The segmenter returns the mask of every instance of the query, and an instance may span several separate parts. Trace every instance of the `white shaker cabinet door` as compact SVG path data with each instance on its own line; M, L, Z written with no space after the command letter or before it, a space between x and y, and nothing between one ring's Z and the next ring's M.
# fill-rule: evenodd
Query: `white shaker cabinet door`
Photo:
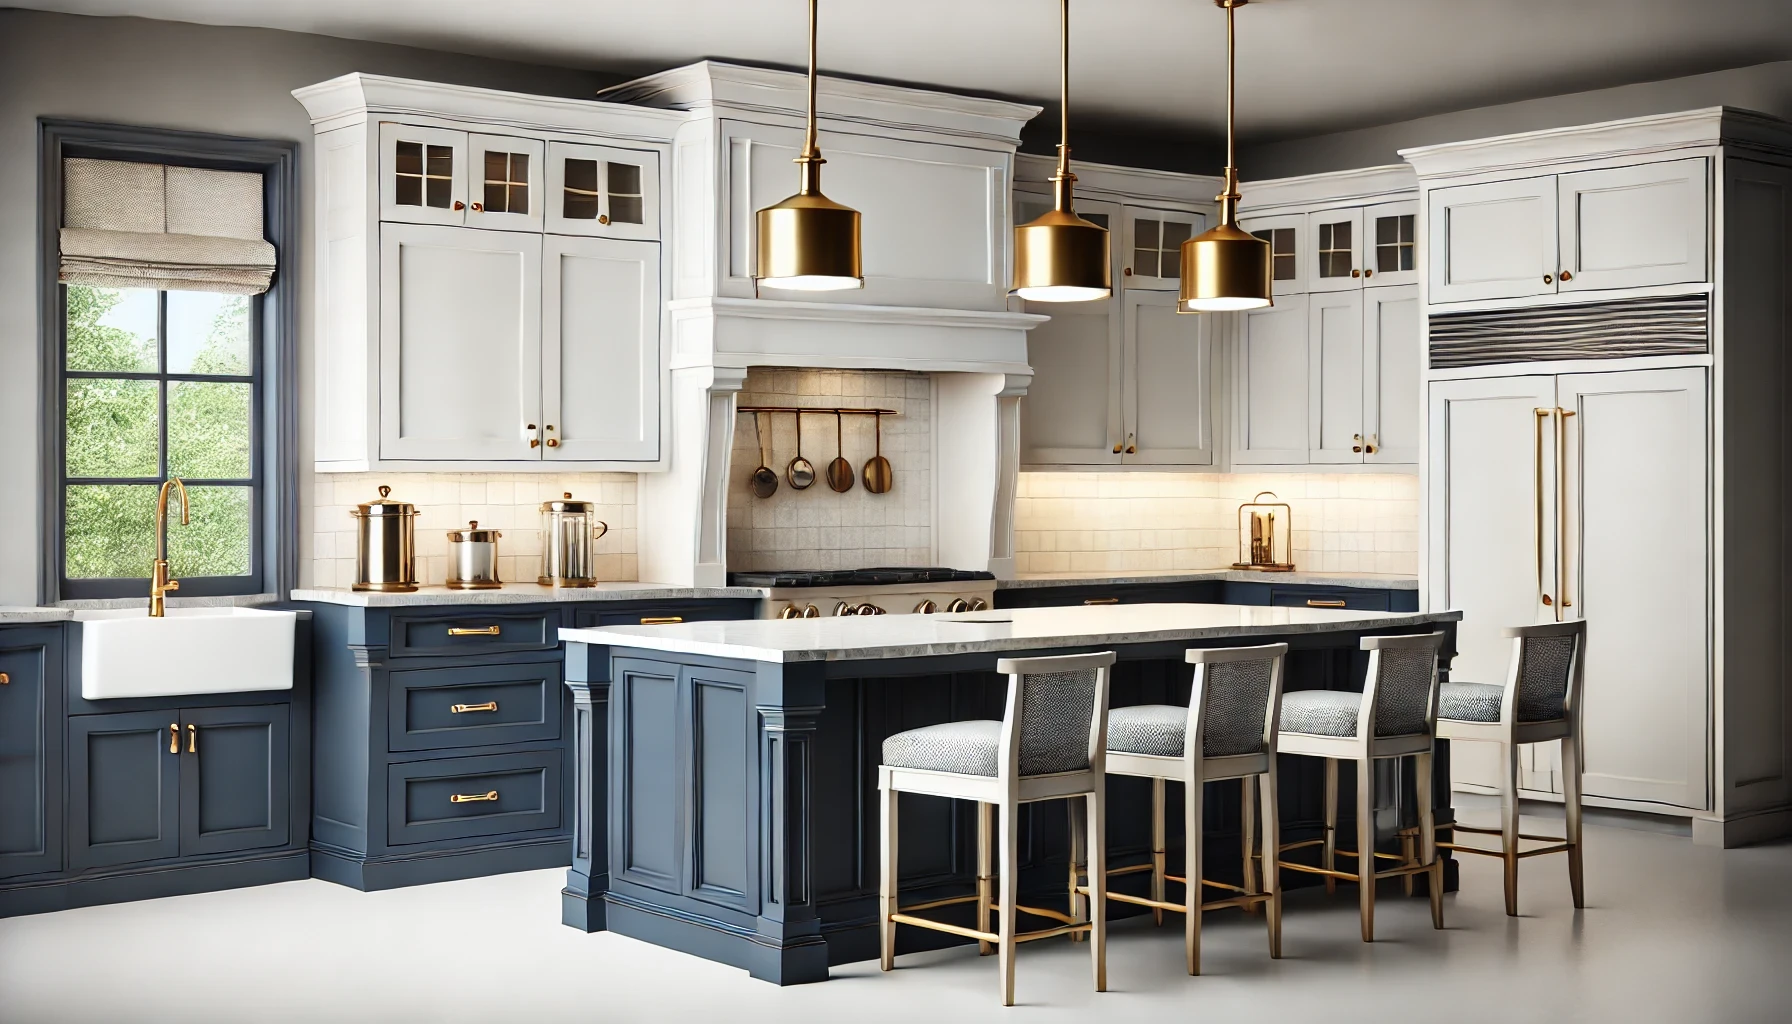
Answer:
M1426 597L1429 610L1457 609L1463 612L1450 677L1458 681L1503 683L1509 667L1510 641L1499 634L1504 627L1554 621L1556 526L1556 444L1551 411L1555 405L1555 378L1547 375L1436 382L1430 385L1428 468L1425 480L1427 511ZM1498 760L1491 744L1459 743L1452 745L1452 777L1456 782L1486 787L1498 785Z
M1428 301L1433 304L1548 294L1556 292L1557 252L1557 185L1554 175L1434 189L1429 192L1429 262Z
M1638 287L1706 281L1709 227L1708 160L1693 158L1565 174L1559 177L1560 229L1560 290L1569 291Z
M1346 292L1316 291L1308 296L1308 396L1309 461L1315 464L1362 463L1365 444L1363 304L1360 289Z
M1035 372L1021 405L1021 458L1023 465L1110 465L1122 462L1122 330L1118 287L1110 298L1076 302L1024 302L1022 310L1052 318L1027 332L1028 360ZM1118 246L1115 234L1121 208L1116 204L1078 199L1077 214L1110 231L1110 250ZM1025 224L1053 208L1049 196L1016 192L1014 199L1014 223ZM1116 279L1120 263L1111 264Z
M1124 295L1127 349L1124 404L1127 429L1124 462L1136 465L1208 466L1213 464L1211 405L1211 347L1208 337L1212 317L1176 313L1177 294L1140 290Z
M1422 319L1417 285L1374 287L1363 290L1363 427L1366 440L1364 460L1368 464L1412 464L1418 463L1422 415L1420 378Z
M1708 398L1705 369L1682 369L1565 375L1558 379L1558 405L1575 414L1567 419L1563 616L1588 621L1583 718L1587 795L1707 809L1707 734L1710 669Z
M381 460L495 461L536 459L530 426L540 422L540 347L541 235L427 225L386 224L381 228L379 397Z
M659 243L626 240L548 235L543 246L542 337L543 458L562 461L653 461L659 458L662 392L660 262Z
M1234 389L1235 424L1232 461L1238 464L1306 465L1309 451L1309 395L1308 297L1302 294L1279 297L1275 305L1246 312L1239 323Z

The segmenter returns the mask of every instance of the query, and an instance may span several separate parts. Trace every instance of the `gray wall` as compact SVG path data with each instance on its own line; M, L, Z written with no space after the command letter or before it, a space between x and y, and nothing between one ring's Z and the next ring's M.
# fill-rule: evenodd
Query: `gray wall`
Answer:
M583 71L535 66L312 35L120 18L92 18L0 9L0 191L13 198L0 204L0 605L37 603L38 535L39 451L36 211L38 116L46 116L292 140L301 142L301 264L281 271L299 275L299 378L302 390L312 378L311 127L291 90L355 70L551 95L587 96L616 78ZM301 538L311 537L311 406L303 389L300 402Z
M1473 109L1365 129L1245 146L1241 155L1241 175L1248 181L1399 163L1398 149L1721 105L1746 108L1792 120L1792 61L1782 61L1710 73Z

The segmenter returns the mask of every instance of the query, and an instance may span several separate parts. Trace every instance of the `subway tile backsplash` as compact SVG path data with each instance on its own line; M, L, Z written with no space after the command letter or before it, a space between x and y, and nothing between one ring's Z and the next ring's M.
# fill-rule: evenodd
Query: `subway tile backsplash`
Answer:
M1020 573L1204 569L1228 566L1239 559L1238 506L1262 491L1272 491L1292 507L1294 564L1301 570L1417 574L1419 480L1411 474L1250 474L1029 472L1020 474L1016 514L1016 571Z
M482 527L499 529L499 576L505 583L534 582L539 572L541 541L539 503L567 494L598 503L598 518L610 527L596 545L595 567L601 581L636 581L636 475L607 473L527 474L387 474L318 474L316 481L311 587L349 587L355 580L356 524L350 514L356 505L376 499L379 485L390 485L392 499L410 502L419 508L415 529L419 582L436 586L446 581L447 532L476 519Z

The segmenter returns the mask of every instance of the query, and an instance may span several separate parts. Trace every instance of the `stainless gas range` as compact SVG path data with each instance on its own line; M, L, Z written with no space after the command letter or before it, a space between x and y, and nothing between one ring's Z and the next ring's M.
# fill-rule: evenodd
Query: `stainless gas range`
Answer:
M769 588L769 596L761 603L760 618L809 618L840 615L866 615L978 611L994 605L994 575L988 572L939 568L892 567L854 570L737 572L729 574L730 586Z

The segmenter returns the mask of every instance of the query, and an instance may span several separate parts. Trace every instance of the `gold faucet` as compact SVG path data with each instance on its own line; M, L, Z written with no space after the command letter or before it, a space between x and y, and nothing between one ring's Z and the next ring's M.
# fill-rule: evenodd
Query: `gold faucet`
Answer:
M167 592L179 589L179 581L169 578L166 544L168 495L170 486L178 490L181 504L181 524L187 526L190 522L190 507L184 485L179 478L171 477L161 485L157 501L155 528L157 540L157 556L153 564L150 591L149 617L165 617L165 596Z

